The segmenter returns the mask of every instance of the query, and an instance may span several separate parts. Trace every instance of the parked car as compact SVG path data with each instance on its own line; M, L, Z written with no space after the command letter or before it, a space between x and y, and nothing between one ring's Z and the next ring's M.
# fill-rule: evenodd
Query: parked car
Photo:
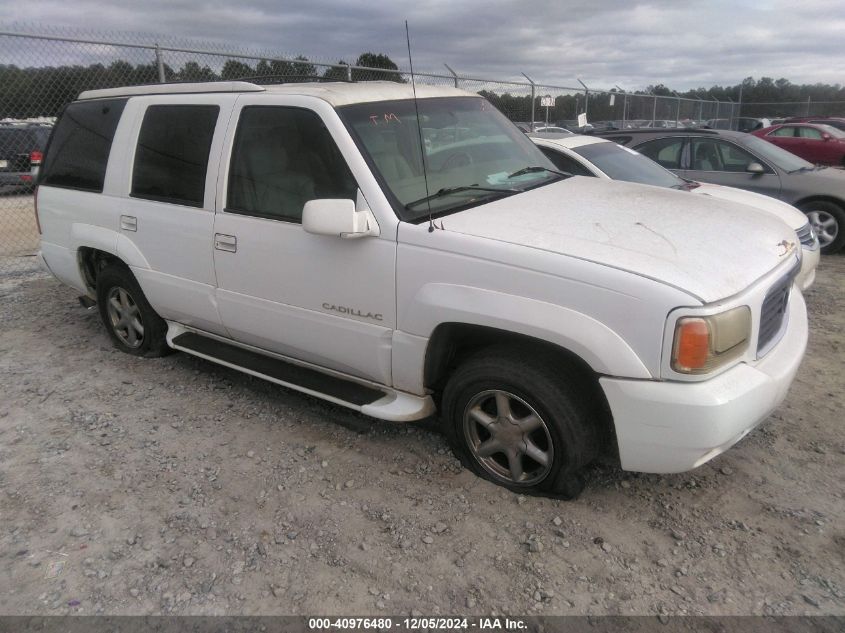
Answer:
M51 127L39 124L17 123L1 123L0 128L0 193L14 193L31 191L34 185L33 181L41 162L44 148L50 133Z
M556 126L565 128L576 134L582 134L590 132L594 130L594 126L590 123L587 123L581 127L577 119L575 120L560 120L555 123Z
M591 121L590 124L594 130L591 131L599 131L614 130L623 129L623 122L620 120L610 120L606 121Z
M607 133L600 136L635 149L685 179L734 187L772 196L796 207L807 215L819 240L822 254L837 252L845 245L845 171L827 168L819 168L799 157L751 134L727 131L705 130L669 130L661 131L630 130L623 132Z
M639 127L647 128L675 128L679 127L678 122L673 120L654 120L652 121L648 121L643 125Z
M60 280L81 292L83 305L96 306L116 348L139 357L180 350L378 418L402 422L425 419L438 410L454 453L475 473L513 490L572 497L584 486L579 471L603 450L612 451L628 471L675 472L700 466L741 439L782 402L801 362L808 336L805 302L795 283L801 253L791 229L773 216L749 217L743 205L620 181L570 177L559 172L534 144L481 96L447 87L401 85L393 82L312 83L261 86L244 82L168 84L88 91L66 108L49 142L36 200L43 264ZM461 142L427 145L420 140L448 127L468 130Z
M569 130L565 128L554 126L541 126L535 128L534 133L539 134L551 135L558 136L572 136L575 134Z
M546 138L530 134L533 140L558 169L575 175L627 181L690 192L744 204L751 208L777 217L793 229L802 246L802 267L796 282L802 290L808 289L814 281L816 268L819 262L819 243L806 216L794 207L771 197L735 188L684 180L640 153L608 140L589 136L574 136L562 138ZM731 230L730 225L725 225L724 230Z
M532 124L529 122L513 122L519 129L525 133L528 133L532 131ZM549 125L544 122L535 122L533 125L533 130L536 131L542 127L546 127Z
M725 118L711 119L706 121L705 127L712 129L727 130L735 130L741 132L751 132L771 125L771 121L765 118L743 117L736 117L732 118Z
M792 117L778 121L772 121L772 124L781 123L808 123L828 125L837 129L845 131L845 117Z
M826 125L803 123L791 123L773 126L752 132L753 134L809 161L816 164L845 166L845 131Z

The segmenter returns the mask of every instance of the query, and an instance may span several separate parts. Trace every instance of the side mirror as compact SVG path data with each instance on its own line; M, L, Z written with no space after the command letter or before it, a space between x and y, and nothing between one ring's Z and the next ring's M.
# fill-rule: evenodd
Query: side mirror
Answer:
M825 141L830 141L832 137L829 133L825 132L823 132L822 135L822 139Z
M356 210L355 202L349 199L317 199L309 201L304 205L302 223L304 230L309 233L350 239L379 234L378 226L369 208L360 211Z
M761 163L755 162L750 162L746 168L746 172L757 175L765 173L765 169Z

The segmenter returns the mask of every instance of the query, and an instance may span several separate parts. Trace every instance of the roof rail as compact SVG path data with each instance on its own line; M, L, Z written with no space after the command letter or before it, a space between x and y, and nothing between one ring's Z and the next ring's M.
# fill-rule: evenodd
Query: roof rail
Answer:
M153 84L101 89L83 91L77 99L82 100L161 94L219 93L224 92L263 92L265 88L253 83L242 81L215 81L213 82L182 82Z

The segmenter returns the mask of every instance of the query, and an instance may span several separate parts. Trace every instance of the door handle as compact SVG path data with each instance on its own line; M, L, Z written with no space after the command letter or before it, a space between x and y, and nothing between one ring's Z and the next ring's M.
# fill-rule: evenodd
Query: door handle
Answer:
M120 228L124 230L135 232L137 231L137 218L133 216L121 215L120 218Z
M216 233L215 236L214 246L216 250L219 250L233 253L237 251L237 240L236 236Z

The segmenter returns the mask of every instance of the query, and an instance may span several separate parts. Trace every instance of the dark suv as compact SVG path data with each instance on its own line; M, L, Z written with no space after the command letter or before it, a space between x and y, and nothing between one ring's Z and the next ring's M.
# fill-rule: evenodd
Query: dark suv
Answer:
M40 166L45 146L51 130L50 126L42 124L13 123L9 124L0 124L0 194L25 192L32 189L36 175L35 171Z

